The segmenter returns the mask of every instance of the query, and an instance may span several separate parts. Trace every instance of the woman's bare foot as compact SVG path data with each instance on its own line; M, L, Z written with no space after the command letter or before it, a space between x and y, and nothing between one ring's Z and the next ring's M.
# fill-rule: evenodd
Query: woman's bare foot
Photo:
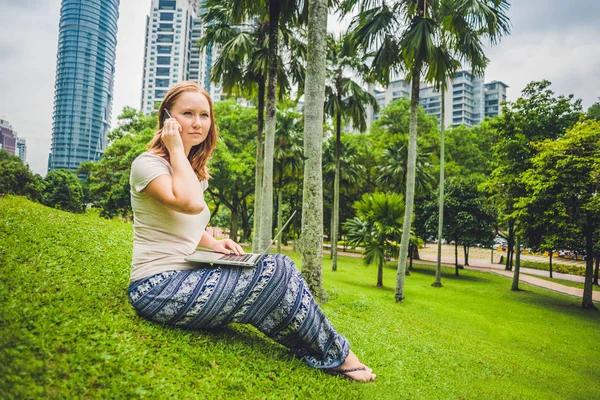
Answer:
M352 380L366 382L375 380L376 375L372 373L373 370L365 365L359 361L358 357L350 350L348 355L343 364L339 367L330 371L337 374L342 375Z

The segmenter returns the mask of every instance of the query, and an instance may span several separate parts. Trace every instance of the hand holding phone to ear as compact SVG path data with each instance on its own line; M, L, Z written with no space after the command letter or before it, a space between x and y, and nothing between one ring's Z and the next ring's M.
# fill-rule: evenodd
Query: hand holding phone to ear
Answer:
M181 137L182 128L177 119L173 118L170 114L165 108L163 118L163 126L161 134L161 138L163 142L171 154L172 153L177 150L184 150L183 143Z

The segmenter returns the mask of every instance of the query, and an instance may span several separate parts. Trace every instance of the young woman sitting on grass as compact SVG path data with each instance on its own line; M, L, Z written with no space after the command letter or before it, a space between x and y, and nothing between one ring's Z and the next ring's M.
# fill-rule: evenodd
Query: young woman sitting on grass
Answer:
M222 253L240 255L244 254L240 245L229 239L217 240L205 230L211 215L203 197L210 177L207 163L216 145L218 135L214 117L212 100L207 92L194 82L181 82L170 89L159 109L159 125L147 151L136 158L132 165L130 178L132 207L134 214L134 240L129 295L129 300L140 316L152 321L190 329L216 328L234 322L251 324L271 338L287 347L310 366L357 381L371 381L376 378L371 369L362 364L351 350L345 337L337 333L311 295L304 280L292 261L287 256L279 254L265 256L252 268L231 266L209 267L183 260L200 246Z

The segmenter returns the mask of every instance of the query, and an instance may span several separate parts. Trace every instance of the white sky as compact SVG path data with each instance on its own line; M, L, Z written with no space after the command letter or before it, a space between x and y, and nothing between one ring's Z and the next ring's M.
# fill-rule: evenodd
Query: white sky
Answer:
M485 76L485 81L500 80L509 85L508 100L515 100L527 83L533 80L549 79L552 83L552 89L558 94L572 94L583 100L584 109L598 101L600 91L600 0L574 0L570 2L558 0L514 0L509 13L513 27L511 35L504 38L498 46L488 49L487 54L491 61ZM19 136L27 139L27 161L35 173L45 175L52 133L52 121L60 0L0 0L0 116L9 121ZM141 92L145 27L145 18L150 8L150 0L121 0L120 9L112 127L116 126L116 119L125 105L139 108ZM330 17L329 28L339 32L338 23Z

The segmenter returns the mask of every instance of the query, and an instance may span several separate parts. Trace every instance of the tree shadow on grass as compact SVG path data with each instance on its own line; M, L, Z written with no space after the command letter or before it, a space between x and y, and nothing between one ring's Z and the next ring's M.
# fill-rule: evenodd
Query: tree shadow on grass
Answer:
M512 298L528 305L539 307L547 309L564 314L577 316L592 322L600 322L600 312L596 311L583 310L581 307L581 298L560 293L528 284L525 282L520 282L521 286L518 291L511 291L509 285L507 285L507 291L513 294ZM596 302L595 305L600 308L600 304ZM523 285L527 285L525 289Z

